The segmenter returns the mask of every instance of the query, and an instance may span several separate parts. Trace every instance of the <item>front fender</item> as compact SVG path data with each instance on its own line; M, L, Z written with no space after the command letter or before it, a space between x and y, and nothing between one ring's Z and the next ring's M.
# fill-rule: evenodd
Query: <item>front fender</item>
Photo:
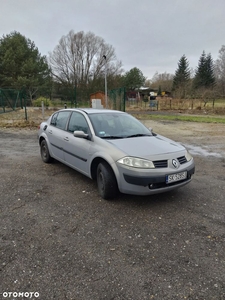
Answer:
M119 175L118 169L116 163L108 153L101 151L99 152L97 152L92 155L90 161L91 161L90 168L90 176L93 180L94 176L95 178L94 174L97 169L97 166L99 162L103 160L109 164L113 171L117 179L118 179Z

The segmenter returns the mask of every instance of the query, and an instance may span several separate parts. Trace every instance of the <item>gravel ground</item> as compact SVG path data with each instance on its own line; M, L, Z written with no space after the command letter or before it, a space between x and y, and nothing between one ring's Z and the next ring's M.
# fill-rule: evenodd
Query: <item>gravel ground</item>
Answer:
M29 297L44 300L55 299L59 300L70 299L79 300L118 299L128 299L137 300L152 299L163 300L195 299L220 300L225 299L225 165L225 126L221 124L199 124L195 123L143 121L146 126L153 127L154 131L187 145L195 158L196 166L196 174L190 184L174 192L146 197L119 195L115 201L103 201L98 195L95 182L58 162L51 164L45 164L41 161L37 139L37 131L32 129L0 129L0 162L1 166L0 197L0 298L5 299L28 299L20 293L29 293Z

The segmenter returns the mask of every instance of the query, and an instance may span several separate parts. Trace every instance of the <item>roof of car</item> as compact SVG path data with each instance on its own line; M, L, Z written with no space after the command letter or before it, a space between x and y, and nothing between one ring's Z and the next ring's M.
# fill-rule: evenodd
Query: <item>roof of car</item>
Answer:
M113 113L111 112L118 113L124 113L124 112L116 110L107 109L103 109L87 108L70 108L66 109L62 109L62 110L66 110L79 111L79 110L84 112L88 114L101 113Z

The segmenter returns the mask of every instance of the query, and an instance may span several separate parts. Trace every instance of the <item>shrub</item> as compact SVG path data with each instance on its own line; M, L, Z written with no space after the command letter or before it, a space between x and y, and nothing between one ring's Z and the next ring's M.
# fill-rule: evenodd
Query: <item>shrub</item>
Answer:
M52 105L52 104L49 98L41 97L40 97L35 100L33 100L33 106L37 107L41 107L42 105L42 100L43 102L45 107L53 106Z

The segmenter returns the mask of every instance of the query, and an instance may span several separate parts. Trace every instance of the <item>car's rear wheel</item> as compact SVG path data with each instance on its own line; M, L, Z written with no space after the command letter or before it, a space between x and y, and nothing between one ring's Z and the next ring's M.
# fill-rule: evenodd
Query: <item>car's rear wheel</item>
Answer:
M97 168L97 181L98 191L101 197L106 200L113 199L118 193L118 188L116 179L114 174L110 166L105 162L100 162Z
M52 158L50 155L46 140L42 140L40 147L41 157L43 161L43 162L48 163L52 162L53 159Z

